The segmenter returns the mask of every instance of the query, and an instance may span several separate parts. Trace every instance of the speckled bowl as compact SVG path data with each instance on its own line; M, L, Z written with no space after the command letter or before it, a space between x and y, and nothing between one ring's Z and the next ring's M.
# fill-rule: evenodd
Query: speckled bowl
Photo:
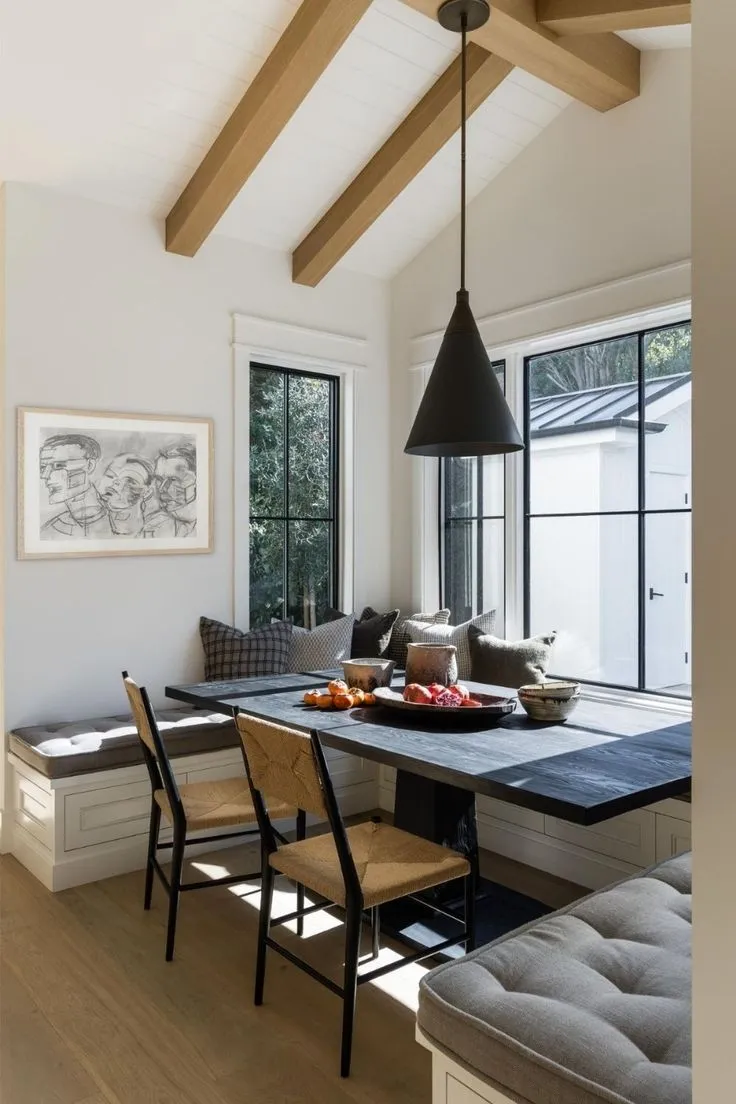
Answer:
M555 697L548 697L525 692L526 688L520 688L518 692L518 700L531 719L543 722L558 722L565 721L572 714L578 703L580 696L580 687L578 686L566 699Z
M350 688L359 688L368 694L378 687L390 686L396 663L392 660L375 658L357 658L347 661L343 661L341 665L344 673L344 678Z

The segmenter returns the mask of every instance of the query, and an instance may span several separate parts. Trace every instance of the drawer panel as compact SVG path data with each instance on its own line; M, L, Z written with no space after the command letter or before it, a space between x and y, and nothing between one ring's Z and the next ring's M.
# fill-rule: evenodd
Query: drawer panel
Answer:
M485 796L479 795L476 799L476 810L479 820L488 819L493 819L523 827L541 833L545 832L545 818L543 814Z
M637 810L590 827L579 826L553 817L545 816L545 833L549 836L574 844L587 850L631 863L637 866L645 867L655 862L655 814L647 810Z
M39 787L32 781L15 771L15 796L14 805L16 822L50 850L53 842L52 810L53 806L53 796Z
M656 815L656 861L661 861L691 849L692 842L691 822L674 818L669 816Z
M66 794L64 798L64 851L71 851L87 846L148 834L151 802L150 782L144 781L77 793ZM163 820L160 837L163 841L170 839L170 831ZM175 777L180 784L186 782L186 776L175 771Z

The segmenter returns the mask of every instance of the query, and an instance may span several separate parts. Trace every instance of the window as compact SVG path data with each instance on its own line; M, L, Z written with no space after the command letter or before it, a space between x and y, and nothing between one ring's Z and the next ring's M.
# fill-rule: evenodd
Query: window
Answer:
M555 667L559 675L620 687L690 696L691 402L690 326L689 322L526 358L524 376L525 436L524 533L525 628L531 634L557 628Z
M486 610L497 609L496 631L503 634L505 599L504 577L505 573L505 462L502 456L490 456L478 458L450 458L440 462L441 556L441 604L450 608L452 624L459 624ZM503 387L505 380L505 363L497 362L492 366Z
M338 437L339 381L337 377L252 363L250 367L250 627L268 624L272 618L292 618L295 624L310 627L322 622L328 607L337 605L338 567Z

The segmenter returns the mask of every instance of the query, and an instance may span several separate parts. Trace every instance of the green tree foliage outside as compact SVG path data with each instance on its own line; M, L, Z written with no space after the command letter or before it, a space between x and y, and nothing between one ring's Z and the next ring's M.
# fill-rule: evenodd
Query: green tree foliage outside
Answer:
M295 624L311 627L322 620L333 599L333 536L334 532L332 462L335 439L332 415L334 381L321 377L288 374L277 369L251 366L250 385L250 626L268 625L272 618L291 618Z
M638 377L638 337L624 337L535 357L531 363L530 384L530 398L534 399L636 381ZM647 379L677 374L690 371L691 361L691 328L688 324L652 332L646 336L644 347L644 372Z

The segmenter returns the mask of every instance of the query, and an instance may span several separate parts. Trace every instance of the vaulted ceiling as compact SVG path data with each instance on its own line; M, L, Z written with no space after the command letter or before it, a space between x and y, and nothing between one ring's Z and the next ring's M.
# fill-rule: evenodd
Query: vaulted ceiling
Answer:
M315 284L336 264L384 277L399 270L456 215L458 200L458 39L435 22L437 0L128 0L123 5L90 0L0 0L0 178L43 184L166 219L168 248L192 256L211 231L294 253L294 277L301 282ZM495 0L491 21L475 35L470 55L469 196L477 194L576 97L597 110L609 110L638 94L638 51L689 45L689 4L682 0L537 0Z

